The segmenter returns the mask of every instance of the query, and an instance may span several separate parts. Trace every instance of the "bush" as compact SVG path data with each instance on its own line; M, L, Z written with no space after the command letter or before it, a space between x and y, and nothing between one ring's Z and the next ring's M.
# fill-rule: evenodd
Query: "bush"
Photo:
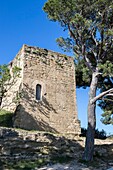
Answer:
M7 127L13 127L13 123L12 119L13 117L13 113L10 112L5 110L0 110L0 126Z
M95 138L100 139L106 139L107 137L106 136L106 132L102 129L100 132L97 128L95 131ZM83 128L81 128L81 132L80 136L85 137L86 137L87 129Z

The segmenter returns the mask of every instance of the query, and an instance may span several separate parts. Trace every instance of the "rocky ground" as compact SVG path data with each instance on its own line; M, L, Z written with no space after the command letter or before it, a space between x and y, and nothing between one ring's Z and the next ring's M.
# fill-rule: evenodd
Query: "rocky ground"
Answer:
M71 135L70 136L47 133L48 132L27 131L16 129L0 128L0 170L12 170L16 169L17 170L106 170L109 168L113 166L113 141L112 139L100 140L95 139L95 146L94 161L88 164L89 163L82 162L81 158L83 153L84 148L85 138Z

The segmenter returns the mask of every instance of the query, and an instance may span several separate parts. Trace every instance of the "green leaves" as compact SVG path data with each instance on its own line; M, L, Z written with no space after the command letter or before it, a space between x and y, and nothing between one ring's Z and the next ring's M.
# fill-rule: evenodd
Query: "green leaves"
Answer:
M11 77L11 72L8 66L9 65L0 65L0 85L4 84L4 86L6 82L10 81ZM12 68L12 74L13 72L12 76L14 77L18 77L20 74L21 69L19 67L15 66Z
M67 0L59 0L61 1L57 0L48 0L50 1L46 2L43 8L44 10L48 15L48 17L50 20L57 21L61 22L61 24L65 24L62 22L65 21L65 22L70 20L71 17L73 12L74 12L75 0L65 1Z
M13 113L9 112L10 111L2 110L0 108L0 126L5 127L13 127L13 119L12 121L13 117Z
M10 79L11 78L10 71L7 65L0 65L0 105L1 107L2 99L3 97L6 91L5 85L6 87L6 82L10 80Z
M113 63L111 63L111 62L107 60L104 64L99 64L98 66L100 70L101 73L102 71L102 76L104 77L109 76L113 76Z
M111 38L111 35L113 39L113 27L112 29L108 29L106 33L105 32L106 36L110 36Z
M10 75L10 71L7 65L0 65L0 81L1 83L6 81L9 80L10 80L11 76Z
M113 120L112 111L108 110L109 111L105 111L102 115L103 118L101 119L102 123L106 124L105 125L109 124L113 124Z
M72 39L68 38L65 39L62 37L58 38L57 37L56 41L60 48L62 48L66 53L66 51L69 52L72 48L73 50L73 44Z
M20 75L21 68L20 68L16 66L15 65L12 69L13 77L19 77Z
M85 57L83 56L89 54L90 51L90 56L89 60L91 64L89 65L93 65L93 62L95 62L95 68L97 65L99 60L108 57L111 52L109 49L111 47L113 36L113 6L111 1L109 0L97 0L99 1L94 0L90 1L91 0L67 0L69 1L63 0L48 0L45 4L43 9L47 14L49 19L60 23L62 27L66 30L68 29L69 33L69 37L65 40L60 38L57 41L58 45L65 50L66 50L68 46L68 50L73 48L75 53L80 55L80 57ZM72 41L68 40L71 39Z
M85 65L84 60L76 60L75 62L75 66L76 80L76 84L78 88L81 87L85 88L90 86L91 78L91 72L89 72L89 70Z
M87 28L89 28L91 25L92 21L90 20L88 20L85 18L84 17L82 14L78 13L76 13L71 19L70 23L73 24L75 24L82 27L85 26Z
M10 70L8 65L0 65L0 105L1 107L2 99L9 88L13 87L12 86L15 82L17 77L19 77L21 69L19 67L15 66L11 67L13 68L11 69Z

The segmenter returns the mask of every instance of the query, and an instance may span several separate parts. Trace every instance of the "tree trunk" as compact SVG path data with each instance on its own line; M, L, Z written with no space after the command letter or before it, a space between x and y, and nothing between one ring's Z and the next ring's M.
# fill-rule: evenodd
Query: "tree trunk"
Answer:
M0 97L0 106L1 108L2 101L2 97Z
M89 161L93 160L94 144L95 126L96 128L96 116L95 112L96 106L96 102L92 103L91 101L96 95L97 86L98 80L98 76L97 72L94 72L92 75L92 79L90 87L89 96L88 111L88 126L87 130L86 139L85 148L83 156L83 160L88 161Z
M1 90L0 92L0 106L1 108L2 100L3 96Z
M3 95L3 88L4 87L0 86L0 109L1 107Z

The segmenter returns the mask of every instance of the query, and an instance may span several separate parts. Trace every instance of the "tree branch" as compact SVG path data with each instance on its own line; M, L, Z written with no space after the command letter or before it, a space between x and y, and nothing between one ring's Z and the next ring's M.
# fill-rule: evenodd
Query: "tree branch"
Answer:
M113 93L109 93L111 94L107 94L104 96L112 96L113 98Z
M91 36L96 45L97 46L98 46L98 42L94 35L94 29L93 29L90 31L91 35Z
M103 99L103 100L113 102L113 100L112 99L104 98Z
M95 72L95 69L92 65L88 57L87 56L87 55L82 56L84 57L85 63L88 68L92 71Z
M71 29L69 24L68 23L68 27L70 34L70 35L76 42L76 38L72 30Z
M108 90L104 92L103 92L94 98L90 101L91 104L95 103L97 100L103 97L112 92L113 92L113 88L112 88Z

